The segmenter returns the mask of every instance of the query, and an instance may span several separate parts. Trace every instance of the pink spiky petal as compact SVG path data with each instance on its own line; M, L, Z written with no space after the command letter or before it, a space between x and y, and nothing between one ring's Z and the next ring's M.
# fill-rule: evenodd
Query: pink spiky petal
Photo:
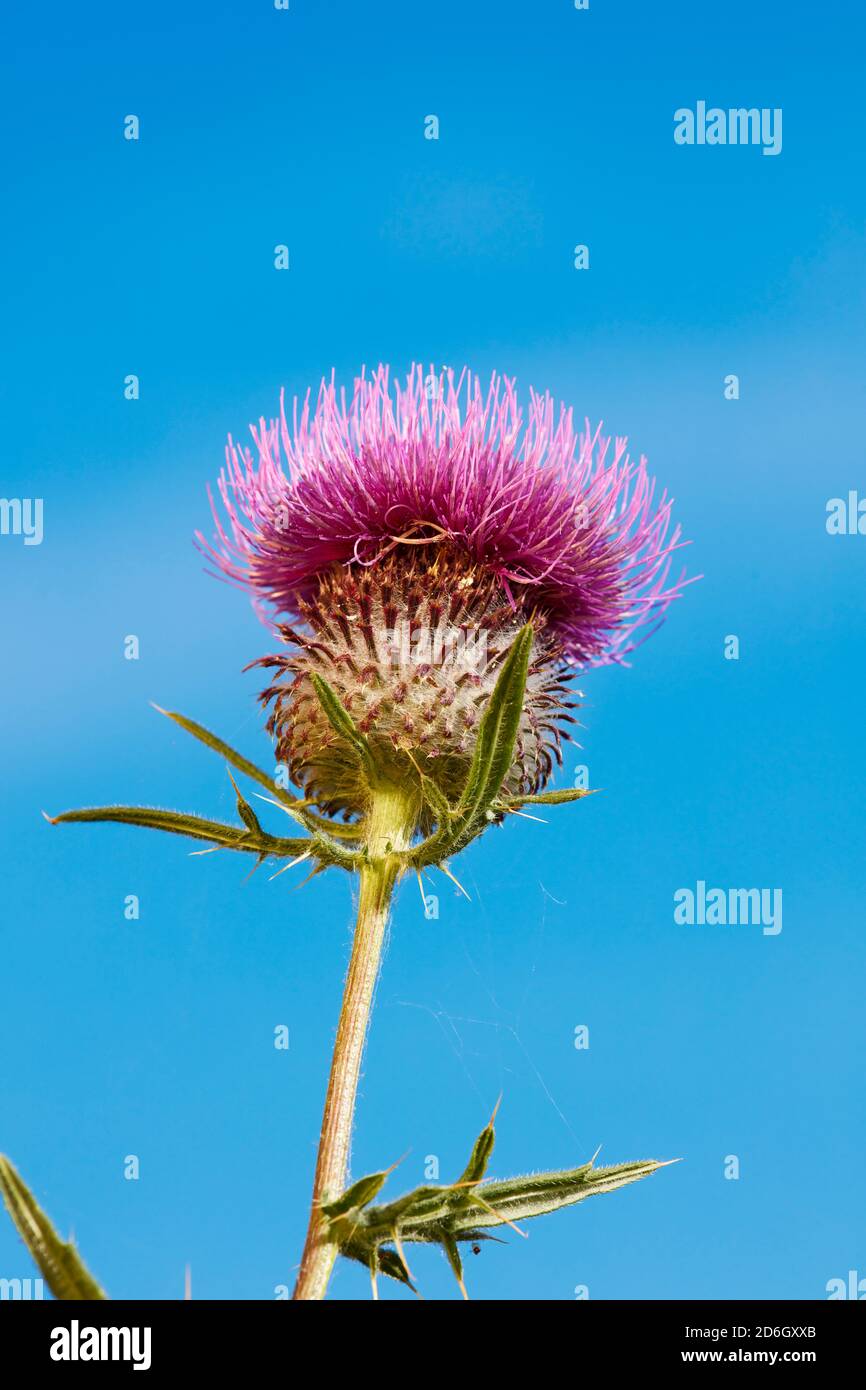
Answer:
M255 452L229 439L218 487L228 527L214 505L216 544L198 543L225 576L245 586L279 616L297 617L304 602L312 599L322 576L334 566L371 567L402 545L415 554L445 544L496 576L506 598L525 588L559 640L566 662L579 667L619 662L654 629L685 581L668 582L672 555L681 543L678 526L671 531L671 502L665 493L657 500L644 457L631 461L625 438L610 440L588 426L576 433L571 410L531 391L525 421L512 381L494 375L486 392L473 374L432 373L415 364L403 385L392 383L387 366L356 379L351 401L332 379L322 383L314 410L309 393L287 422L282 395L279 418L251 427Z

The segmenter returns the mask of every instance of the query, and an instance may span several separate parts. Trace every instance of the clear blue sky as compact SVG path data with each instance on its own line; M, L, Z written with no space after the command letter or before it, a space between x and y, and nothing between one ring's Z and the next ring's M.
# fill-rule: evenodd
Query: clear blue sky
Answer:
M585 761L602 796L487 835L462 861L471 904L440 883L440 920L425 922L414 883L400 894L362 1086L354 1173L403 1159L391 1191L419 1182L427 1154L453 1175L502 1090L496 1175L588 1159L685 1158L650 1181L532 1225L531 1237L469 1257L468 1284L478 1297L568 1300L579 1283L595 1298L823 1297L827 1279L866 1269L863 1187L864 537L826 535L826 500L865 486L863 369L866 310L862 15L847 3L601 3L577 13L568 0L405 3L157 3L142 6L39 4L6 16L3 47L5 368L2 496L44 498L44 543L0 536L4 644L0 1141L114 1297L179 1298L188 1261L196 1297L271 1298L299 1258L321 1105L352 914L348 880L329 876L293 893L291 875L242 883L247 863L226 854L190 859L184 842L130 828L48 828L39 812L115 800L177 806L230 819L233 796L221 763L152 712L151 699L204 721L266 766L271 756L244 665L271 646L243 596L206 576L190 538L209 518L204 486L220 469L224 437L327 372L416 359L504 372L561 397L647 454L693 543L687 563L702 574L630 669L587 674L584 751L570 750L563 782ZM783 108L783 152L674 145L672 113L697 104ZM784 930L677 926L672 894L698 882L783 889ZM456 1293L439 1253L423 1250L412 1263L428 1298ZM0 1222L0 1276L31 1273L8 1223ZM341 1266L333 1296L367 1297L365 1271ZM272 269L276 244L290 246L291 270ZM140 375L141 400L123 400L127 374ZM590 270L573 269L575 244L590 246ZM140 116L140 141L123 140L126 115ZM140 661L123 659L125 635L140 637ZM123 1179L125 1155L140 1157L140 1180ZM726 635L740 637L740 661L723 659ZM140 897L140 921L123 919L127 894ZM290 1027L289 1052L272 1047L277 1024ZM427 115L440 117L439 141L422 138ZM739 1157L740 1180L724 1180L725 1156ZM729 373L740 376L740 400L723 398ZM572 1046L578 1024L591 1030L587 1052Z

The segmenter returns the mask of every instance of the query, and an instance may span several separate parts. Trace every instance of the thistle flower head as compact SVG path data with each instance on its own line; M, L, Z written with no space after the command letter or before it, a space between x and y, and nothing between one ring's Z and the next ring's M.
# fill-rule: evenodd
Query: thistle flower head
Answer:
M288 424L282 398L279 418L252 427L255 454L229 439L219 487L229 526L217 519L218 544L210 553L224 574L243 584L280 614L296 617L332 566L372 568L391 552L434 551L445 544L497 580L504 598L515 607L519 596L544 614L568 664L583 667L621 661L660 618L683 583L668 584L671 556L680 539L679 527L669 534L671 501L664 495L657 499L644 457L632 462L624 437L612 441L588 425L578 434L571 410L531 391L525 421L512 381L494 376L486 390L472 374L428 373L416 365L403 385L392 383L386 366L356 380L351 400L333 382L323 382L313 411L309 393Z
M229 440L219 486L226 521L215 506L216 547L198 539L224 576L251 589L260 608L267 609L287 648L259 663L277 672L263 695L278 752L308 797L328 811L358 812L364 805L363 775L316 699L316 676L326 680L397 781L410 765L435 780L446 797L458 794L482 714L508 647L522 625L530 620L534 634L523 713L505 789L513 795L537 793L547 781L572 718L563 676L574 669L621 661L660 618L683 582L667 583L679 529L670 534L670 501L658 498L643 459L631 462L624 439L608 440L588 427L576 433L570 410L532 392L525 420L512 382L494 376L486 391L471 374L432 373L415 366L403 386L391 383L387 367L356 380L351 400L332 381L321 385L316 405L295 403L290 429L282 399L279 418L253 426L254 453Z

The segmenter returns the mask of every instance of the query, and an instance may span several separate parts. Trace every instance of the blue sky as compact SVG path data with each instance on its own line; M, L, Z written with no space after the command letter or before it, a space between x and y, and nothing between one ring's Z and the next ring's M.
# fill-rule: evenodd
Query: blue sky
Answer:
M363 364L427 362L501 371L558 396L647 454L689 539L693 585L631 668L586 674L583 749L568 752L564 784L584 762L602 796L487 835L462 860L471 904L441 881L439 921L425 921L414 883L400 892L362 1084L353 1167L357 1175L403 1158L391 1191L421 1181L428 1154L455 1176L501 1091L495 1175L603 1158L683 1157L650 1181L532 1225L530 1238L470 1256L466 1282L479 1298L571 1299L582 1284L593 1298L824 1298L827 1280L866 1269L862 1164L865 537L826 534L826 501L866 487L863 455L866 198L862 176L862 16L843 3L619 4L354 4L292 1L288 13L257 4L41 6L6 18L3 270L9 355L0 384L5 440L1 495L44 500L43 544L2 535L4 860L0 1142L114 1297L179 1298L188 1261L196 1297L267 1298L291 1279L301 1246L323 1092L353 912L347 879L322 877L297 893L225 854L190 860L184 842L114 827L48 829L39 812L116 800L174 806L230 819L234 800L222 764L153 712L151 700L201 719L265 766L272 761L245 666L271 643L243 596L206 576L190 537L209 522L205 485L220 469L224 439L334 368L345 381ZM695 883L783 889L783 932L675 924L672 894ZM675 145L673 112L697 104L783 109L783 150ZM441 1256L423 1250L412 1263L428 1298L456 1293ZM0 1223L0 1277L31 1273L9 1223ZM341 1266L333 1297L367 1297L365 1271ZM590 246L590 269L573 269L574 245ZM140 116L140 140L122 138L127 114ZM290 246L290 271L272 268L279 243ZM140 376L140 400L123 399L127 374ZM140 897L140 921L124 920L126 895ZM289 1052L272 1047L278 1024L290 1027ZM140 660L123 659L126 635L139 636ZM139 1156L140 1180L123 1179L126 1155ZM740 637L739 661L723 659L729 634ZM423 139L428 114L440 118L439 140ZM740 1179L725 1180L726 1156L739 1157ZM579 1024L589 1027L589 1050L572 1045Z

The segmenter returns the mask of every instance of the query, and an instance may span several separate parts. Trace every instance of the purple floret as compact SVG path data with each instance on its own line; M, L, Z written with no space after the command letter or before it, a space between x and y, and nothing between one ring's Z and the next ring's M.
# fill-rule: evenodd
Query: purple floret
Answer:
M664 493L656 502L645 459L630 461L624 437L612 442L589 427L577 434L570 410L532 391L525 422L512 382L494 375L486 392L470 372L435 374L415 365L403 386L390 381L388 367L356 380L351 400L331 382L323 382L313 411L309 392L300 409L296 400L290 430L281 396L280 418L251 427L256 454L229 439L219 490L229 523L224 526L216 506L217 545L198 540L223 573L272 606L276 616L296 617L299 600L313 598L321 575L334 565L370 566L400 546L421 547L433 558L436 546L446 544L495 574L510 601L521 586L530 588L532 604L545 612L570 664L587 667L620 661L654 629L685 580L668 583L672 552L681 545L679 526L669 533L671 502Z

